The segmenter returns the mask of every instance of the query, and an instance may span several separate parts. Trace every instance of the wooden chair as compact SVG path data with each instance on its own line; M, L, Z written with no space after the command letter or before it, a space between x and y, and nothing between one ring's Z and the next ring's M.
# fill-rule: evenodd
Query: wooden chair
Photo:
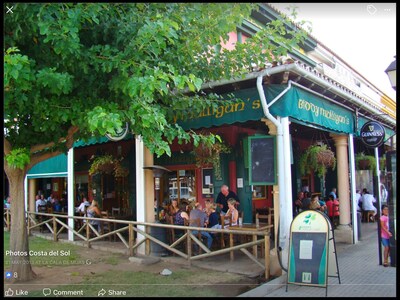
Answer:
M176 239L175 233L175 229L173 228L169 228L167 229L168 237L170 244L174 243ZM166 214L166 223L172 225L174 225L174 218L168 214Z
M104 234L112 231L112 226L111 222L103 221L101 221L101 234ZM109 218L108 211L101 211L101 216L103 219L107 219ZM111 241L111 236L112 235L108 236L109 241Z
M45 205L38 205L38 212L41 213L47 213L47 206ZM41 215L37 215L37 219L39 223L43 222L48 218L45 216ZM47 227L44 223L43 225L39 226L39 231L42 232L46 229L47 229Z
M256 224L258 223L262 223L266 224L271 225L272 221L272 215L270 214L265 215L257 213L256 214Z
M189 219L189 226L197 227L201 227L201 225L200 218ZM200 246L198 246L198 244L192 240L192 246L198 247L199 251L199 254L202 253L202 250ZM200 232L201 231L198 231L196 236L201 242L202 240L202 236Z
M111 211L111 215L113 216L117 216L121 215L121 209L119 208L112 207Z
M220 217L220 221L221 229L223 229L227 226L231 226L232 225L231 218L227 219L225 219L225 215L221 215ZM226 247L225 239L228 239L228 235L225 234L221 232L220 234L221 248L221 249Z
M367 211L363 210L362 213L362 220L365 222L370 223L368 222L372 222L374 223L375 221L374 216L374 212L373 210L369 210Z

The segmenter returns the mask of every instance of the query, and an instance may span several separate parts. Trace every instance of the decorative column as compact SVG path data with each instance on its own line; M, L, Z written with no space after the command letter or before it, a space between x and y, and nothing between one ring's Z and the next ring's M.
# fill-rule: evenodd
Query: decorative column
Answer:
M36 203L35 198L37 189L38 181L37 179L27 179L28 181L28 207L26 207L27 212L28 211L35 212L36 210Z
M136 136L135 140L136 154L136 178L137 218L138 222L155 222L154 213L154 177L152 171L143 169L144 166L153 165L153 156L145 146L140 136ZM146 245L142 244L137 248L137 252L140 254L150 255L150 242L148 241ZM146 237L138 233L137 242L138 243ZM138 226L138 229L145 231L145 226ZM146 228L146 232L150 233L150 228Z
M349 168L347 135L329 134L333 139L335 143L336 148L337 170L338 187L337 187L339 202L339 209L340 213L339 220L339 225L335 232L335 236L337 241L339 240L346 243L352 243L352 239L351 216L350 212L351 210L350 195Z

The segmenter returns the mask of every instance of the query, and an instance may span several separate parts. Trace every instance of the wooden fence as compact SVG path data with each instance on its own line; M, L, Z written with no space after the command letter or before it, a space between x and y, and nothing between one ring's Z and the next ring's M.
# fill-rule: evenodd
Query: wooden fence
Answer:
M151 242L155 243L169 251L187 260L190 267L191 261L223 254L230 253L230 260L234 260L234 251L239 250L265 271L265 278L269 280L270 274L270 230L273 225L265 226L266 230L254 230L213 229L200 227L183 226L167 224L142 222L103 218L93 218L52 213L40 213L27 211L26 216L28 234L31 234L32 230L36 228L47 228L52 235L54 241L58 241L60 233L64 231L73 233L74 239L78 238L84 241L85 245L90 248L93 242L107 238L116 237L125 245L128 255L132 256L136 255L137 248L144 243L146 255L150 254ZM204 245L200 237L191 232L196 231L206 231L212 233L216 236L225 237L229 237L229 246L219 249L211 250ZM183 230L184 234L171 243L162 241L151 234L153 227L158 227L165 228L167 233L171 229L178 230ZM11 222L10 209L4 208L4 226L6 230L10 230ZM80 219L83 224L80 228L73 228L68 225L68 219L73 219L75 225ZM192 244L196 244L202 250L197 256L192 253ZM263 259L263 263L258 260L257 246L261 246ZM91 223L94 221L99 221L102 229L107 228L106 231L99 230ZM252 236L252 242L241 237ZM252 252L246 249L251 248ZM186 244L183 248L181 244ZM233 243L236 239L237 243Z

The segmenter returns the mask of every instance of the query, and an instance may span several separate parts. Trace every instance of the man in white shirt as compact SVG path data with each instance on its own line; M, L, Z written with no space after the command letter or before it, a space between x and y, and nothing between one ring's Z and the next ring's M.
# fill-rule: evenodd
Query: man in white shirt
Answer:
M363 191L363 195L361 198L362 203L362 207L364 211L374 211L374 218L377 213L377 208L372 204L376 202L376 199L369 193L367 189L364 189Z
M36 207L36 212L39 212L39 205L42 206L46 205L46 202L42 199L41 198L39 195L36 195L36 203L35 201Z
M89 201L87 201L86 197L83 197L82 200L81 204L79 205L80 206L76 208L76 212L79 212L84 213L85 211L85 207L91 206L90 205Z

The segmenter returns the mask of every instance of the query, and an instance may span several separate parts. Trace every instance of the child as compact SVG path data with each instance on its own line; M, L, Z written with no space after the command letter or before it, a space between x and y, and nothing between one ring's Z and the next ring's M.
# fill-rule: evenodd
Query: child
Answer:
M219 223L219 215L216 211L216 205L215 203L211 203L210 208L210 212L208 222L208 227L211 228L221 229L221 225Z
M384 247L384 261L383 266L386 267L388 266L388 259L390 248L389 240L392 235L389 229L388 206L386 205L382 205L382 216L380 217L381 227L381 236L382 244Z

